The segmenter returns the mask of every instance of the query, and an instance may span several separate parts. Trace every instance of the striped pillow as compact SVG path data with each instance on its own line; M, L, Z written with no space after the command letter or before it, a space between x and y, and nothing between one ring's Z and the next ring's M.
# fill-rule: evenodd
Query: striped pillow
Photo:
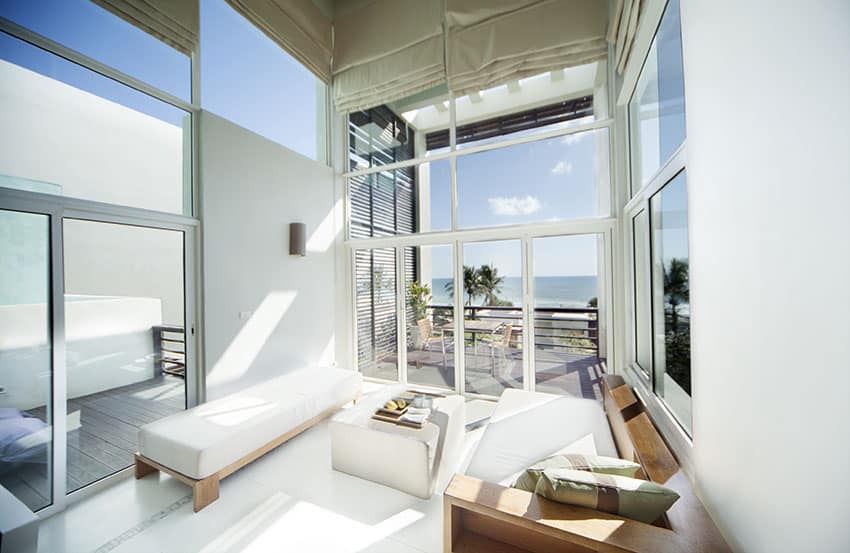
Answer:
M539 495L558 502L594 509L648 523L652 523L668 510L680 496L675 491L655 483L643 480L620 476L567 469L545 469L538 481L535 492Z
M597 473L610 474L629 477L636 477L640 471L641 466L633 462L617 458L579 454L558 454L537 462L531 466L522 474L517 479L513 487L534 493L541 474L547 469L567 469L587 471Z

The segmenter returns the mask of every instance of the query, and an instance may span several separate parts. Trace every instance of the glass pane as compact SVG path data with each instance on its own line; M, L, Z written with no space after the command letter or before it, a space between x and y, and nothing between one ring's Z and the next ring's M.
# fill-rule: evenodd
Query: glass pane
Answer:
M349 237L360 238L447 230L451 230L451 187L450 160L444 159L413 166L364 175L353 176L349 180L349 194L351 210Z
M321 163L326 161L327 104L327 87L321 80L269 38L260 30L221 0L201 0L201 43L202 107L226 118L254 132Z
M355 250L355 272L358 361L358 368L364 376L395 381L399 379L398 354L398 330L397 325L395 249L391 248Z
M634 324L635 360L644 373L648 377L651 366L651 317L649 271L650 264L649 249L649 217L646 210L642 210L633 218L634 288Z
M679 8L679 0L670 0L648 55L629 106L633 193L648 181L685 140L685 103Z
M600 312L604 312L604 298L601 293L599 276L602 272L600 251L603 247L601 235L580 235L533 239L534 313L534 343L536 390L551 393L567 393L580 397L601 399L600 381L602 372L600 360Z
M456 139L458 148L470 147L591 122L599 118L607 117L606 66L604 62L594 63L547 72L514 81L460 97L455 100L457 128ZM429 134L429 142L435 142Z
M452 246L448 245L405 248L404 266L405 272L408 379L410 383L454 389L455 385L454 366L454 310L450 292L454 287Z
M609 213L608 129L590 131L471 154L457 158L458 217L460 227L467 228L554 221L603 215Z
M67 489L69 493L131 465L137 446L136 437L140 426L185 409L184 268L184 237L182 232L69 219L64 220L65 299L65 318L67 362L67 410L68 416Z
M517 240L507 241L470 243L463 246L464 335L465 382L466 392L498 396L506 388L523 388L522 316L523 294L521 250L521 243Z
M52 350L50 269L49 217L44 215L0 210L0 329L0 400L0 483L33 511L52 504Z
M81 53L186 101L191 99L191 62L190 58L149 34L98 6L90 0L4 0L0 5L0 15L43 36Z
M451 230L451 205L452 201L451 186L451 164L448 158L428 163L420 164L416 189L418 194L419 212L419 232Z
M393 163L447 149L449 124L448 89L442 85L393 102L366 110L351 112L348 117L349 131L349 161L351 171Z
M10 36L0 32L0 118L4 131L0 143L0 186L25 189L71 197L174 213L191 214L191 117L188 113Z
M665 401L679 421L690 434L691 428L691 383L688 225L686 175L682 171L651 199L652 249L652 277L654 344L654 361L653 368L655 392Z

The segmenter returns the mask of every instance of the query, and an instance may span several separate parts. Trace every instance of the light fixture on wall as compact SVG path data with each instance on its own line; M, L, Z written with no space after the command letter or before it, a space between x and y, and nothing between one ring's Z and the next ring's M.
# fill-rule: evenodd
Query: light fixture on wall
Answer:
M306 227L305 223L290 223L289 228L289 255L306 256Z

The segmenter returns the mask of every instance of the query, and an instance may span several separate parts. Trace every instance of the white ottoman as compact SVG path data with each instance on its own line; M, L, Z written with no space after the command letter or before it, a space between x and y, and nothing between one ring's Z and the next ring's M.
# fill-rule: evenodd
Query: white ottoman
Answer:
M336 414L329 423L332 449L332 463L334 469L400 490L421 498L430 498L437 487L442 491L455 471L465 430L465 402L461 396L454 395L435 399L430 420L420 429L405 427L372 419L372 413L389 399L404 392L405 388L393 386L367 396L355 407Z

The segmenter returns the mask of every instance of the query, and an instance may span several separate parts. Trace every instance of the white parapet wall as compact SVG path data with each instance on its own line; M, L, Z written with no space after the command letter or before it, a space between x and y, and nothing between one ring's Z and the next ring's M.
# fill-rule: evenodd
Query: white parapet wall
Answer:
M150 379L156 374L152 327L162 323L162 311L161 300L157 298L123 297L67 296L65 305L67 377L67 397L71 399ZM14 328L15 333L0 333L0 388L0 407L13 407L23 410L44 406L50 397L51 351L48 330L47 305L37 304L0 305L0 328Z

